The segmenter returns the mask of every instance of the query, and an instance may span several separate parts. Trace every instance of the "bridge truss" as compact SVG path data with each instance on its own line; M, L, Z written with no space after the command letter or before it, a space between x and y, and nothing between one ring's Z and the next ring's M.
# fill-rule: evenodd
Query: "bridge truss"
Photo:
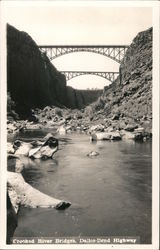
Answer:
M39 47L41 51L46 53L50 60L52 60L60 56L71 53L76 52L91 52L95 53L100 54L109 58L112 59L118 63L121 63L128 47L129 46L123 45L98 45L94 46L90 45L86 46L85 45L81 46L77 45L79 46L73 45L75 46L67 45L69 46L59 45L41 45Z
M66 80L68 81L73 78L78 76L85 75L95 75L106 79L110 81L111 82L112 82L116 79L119 74L119 72L104 72L88 71L59 71L66 76Z

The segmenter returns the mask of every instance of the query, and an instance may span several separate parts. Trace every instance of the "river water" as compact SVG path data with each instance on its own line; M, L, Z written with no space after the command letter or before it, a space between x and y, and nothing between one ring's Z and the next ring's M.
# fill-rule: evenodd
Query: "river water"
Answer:
M152 169L151 142L140 143L132 141L117 141L113 142L105 141L94 143L89 141L89 136L81 134L71 134L63 137L59 137L59 149L55 154L55 159L43 161L37 160L27 160L25 169L23 175L26 181L39 190L53 197L71 202L73 204L68 209L59 211L55 209L47 208L21 208L18 215L18 226L14 235L16 237L28 237L77 236L140 236L140 243L151 243L151 201L152 191L151 187L152 173ZM22 133L21 138L28 140L43 137L46 133L45 131ZM90 158L87 155L91 150L99 152L98 156Z

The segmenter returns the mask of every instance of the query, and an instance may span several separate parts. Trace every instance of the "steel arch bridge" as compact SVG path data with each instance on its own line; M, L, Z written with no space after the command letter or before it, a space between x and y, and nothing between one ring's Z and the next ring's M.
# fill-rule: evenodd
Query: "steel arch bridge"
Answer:
M40 45L39 48L41 51L46 53L50 60L52 60L60 56L71 53L76 52L91 52L95 53L100 54L109 58L117 62L117 63L121 63L128 47L127 45L81 45L83 46L77 45L66 45L68 46L62 45Z
M66 80L68 81L72 79L73 78L83 75L95 75L106 79L110 81L111 82L112 82L116 79L119 74L119 72L104 72L88 71L59 71L66 76Z

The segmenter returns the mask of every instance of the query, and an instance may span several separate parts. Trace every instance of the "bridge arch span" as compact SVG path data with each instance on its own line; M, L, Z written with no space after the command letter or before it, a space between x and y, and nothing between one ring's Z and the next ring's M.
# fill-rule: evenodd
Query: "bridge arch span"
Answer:
M39 46L39 47L41 51L46 53L50 60L52 60L63 55L78 52L89 52L99 54L109 58L117 62L117 63L121 63L122 60L128 47L129 46L124 45L110 46L112 45L106 46L56 46L50 45L46 46L46 45Z
M60 72L66 76L66 80L68 81L76 77L84 75L93 75L101 77L111 82L112 82L116 79L119 74L119 72L102 72L86 71L62 71Z

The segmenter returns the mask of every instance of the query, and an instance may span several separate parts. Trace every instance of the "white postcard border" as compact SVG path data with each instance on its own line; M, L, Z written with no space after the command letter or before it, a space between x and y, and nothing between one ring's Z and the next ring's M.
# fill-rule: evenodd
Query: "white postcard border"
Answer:
M55 5L67 5L71 6L76 5L80 6L89 5L99 6L101 4L107 5L109 7L149 7L153 8L153 100L153 128L152 169L153 179L152 177L153 189L152 199L153 204L152 217L152 244L126 245L99 245L101 244L93 245L92 244L86 245L87 244L81 245L34 245L7 245L6 242L6 170L7 160L6 154L7 150L7 146L6 117L6 102L7 98L6 91L6 65L6 31L5 27L6 23L5 16L5 5L8 1L2 1L0 7L1 15L0 19L1 37L0 50L1 54L0 61L0 91L1 95L0 102L0 113L1 117L0 130L1 128L0 135L1 144L0 157L0 221L0 248L3 249L68 249L135 249L141 249L150 250L148 249L158 250L159 238L158 239L159 231L159 99L160 95L159 90L159 65L159 47L160 41L159 37L160 33L160 23L159 25L160 10L159 12L160 5L158 1L84 1L40 1L10 1L10 5L11 4L15 4L22 5L26 4L41 5Z

